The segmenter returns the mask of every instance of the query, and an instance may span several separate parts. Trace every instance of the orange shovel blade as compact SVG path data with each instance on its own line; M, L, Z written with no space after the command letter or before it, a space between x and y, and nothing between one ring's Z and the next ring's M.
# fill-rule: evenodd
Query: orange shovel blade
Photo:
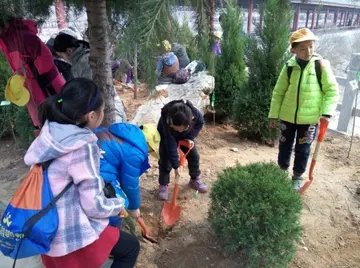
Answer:
M181 211L181 207L175 205L175 206L171 203L165 202L162 211L162 217L163 217L165 222L168 226L172 226L173 225L179 220Z

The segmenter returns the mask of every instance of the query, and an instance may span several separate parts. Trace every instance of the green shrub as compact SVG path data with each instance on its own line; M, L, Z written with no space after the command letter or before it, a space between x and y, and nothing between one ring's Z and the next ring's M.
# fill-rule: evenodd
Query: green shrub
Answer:
M16 106L12 104L4 106L0 106L0 138L6 136L8 136L11 132L11 122L15 119L15 115L17 110ZM5 100L5 88L8 80L11 74L11 71L7 62L3 54L4 53L0 53L0 102Z
M257 163L244 166L238 165L224 170L219 176L219 180L213 185L211 196L211 207L209 211L209 220L214 231L225 248L233 253L243 250L246 256L246 267L263 268L285 268L292 261L295 251L294 241L299 241L301 232L300 219L302 204L301 197L294 191L287 173L283 171L274 163Z
M257 138L269 143L272 143L278 137L279 129L270 129L268 115L273 90L282 67L283 67L286 59L286 52L288 45L289 30L292 17L292 10L289 0L269 0L264 3L263 27L256 27L256 31L257 37L252 37L249 41L249 51L247 63L249 70L249 74L248 83L244 85L238 93L234 104L235 120L241 125L240 129L240 133L248 137Z
M222 53L216 63L215 85L216 91L216 95L215 110L222 111L227 115L232 115L233 104L235 96L242 86L246 81L245 63L244 58L245 40L241 33L242 31L242 25L241 10L234 4L229 3L225 12L222 16L221 24L223 31L223 39L221 43Z
M13 104L4 106L0 106L0 138L11 135L11 131L18 135L21 145L25 148L30 144L34 137L34 128L30 116L26 107L19 107ZM5 96L4 91L8 80L11 75L11 71L7 61L3 54L0 52L0 102L5 100Z
M15 117L15 121L14 123L17 135L18 135L20 141L20 145L24 148L27 148L31 143L34 139L34 132L35 128L34 127L27 108L25 107L19 107Z

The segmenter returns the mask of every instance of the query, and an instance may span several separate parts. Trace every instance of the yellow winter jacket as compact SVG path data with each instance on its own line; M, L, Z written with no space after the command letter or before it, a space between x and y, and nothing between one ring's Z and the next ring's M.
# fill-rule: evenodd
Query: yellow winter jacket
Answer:
M270 119L277 119L296 124L313 124L317 123L322 115L327 115L331 116L335 114L338 100L338 86L334 75L331 69L329 61L321 58L320 56L314 55L306 66L304 70L302 71L294 55L283 68L281 72L273 92L269 116ZM321 73L322 91L318 82L315 69L315 60L321 60L322 69ZM292 67L292 72L290 80L288 79L287 66Z

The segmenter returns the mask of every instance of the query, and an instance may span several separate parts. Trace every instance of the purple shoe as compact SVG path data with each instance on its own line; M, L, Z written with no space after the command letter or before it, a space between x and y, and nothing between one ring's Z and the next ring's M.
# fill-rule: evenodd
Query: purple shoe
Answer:
M197 179L190 179L189 184L190 187L196 190L201 193L206 193L208 190L208 188L206 184L201 181L200 177L195 178Z
M160 185L159 188L158 195L158 199L163 201L166 200L164 201L168 200L168 187L167 185L163 186L165 185Z

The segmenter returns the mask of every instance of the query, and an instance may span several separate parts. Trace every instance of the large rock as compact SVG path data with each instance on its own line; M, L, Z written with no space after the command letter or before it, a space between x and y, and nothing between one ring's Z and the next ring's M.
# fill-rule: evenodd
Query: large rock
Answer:
M208 75L204 72L192 77L187 83L178 85L174 84L160 85L155 88L155 94L152 95L148 101L138 108L131 123L139 125L147 123L157 124L161 114L162 107L169 102L174 100L185 99L191 101L195 107L204 113L207 106L210 104L209 95L214 89L215 84L215 80L213 76Z

